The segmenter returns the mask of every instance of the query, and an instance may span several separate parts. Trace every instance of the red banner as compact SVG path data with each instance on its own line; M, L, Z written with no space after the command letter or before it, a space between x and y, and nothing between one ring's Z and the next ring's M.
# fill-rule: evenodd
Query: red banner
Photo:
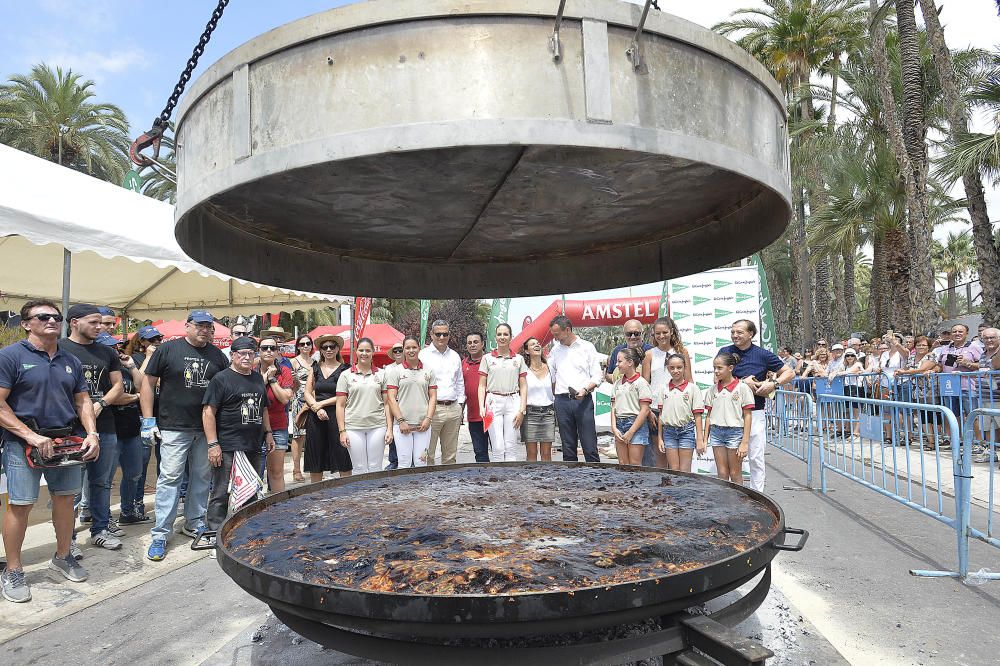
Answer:
M354 330L352 339L352 349L356 347L353 341L360 340L364 335L364 331L368 322L372 305L372 298L358 298L355 303Z

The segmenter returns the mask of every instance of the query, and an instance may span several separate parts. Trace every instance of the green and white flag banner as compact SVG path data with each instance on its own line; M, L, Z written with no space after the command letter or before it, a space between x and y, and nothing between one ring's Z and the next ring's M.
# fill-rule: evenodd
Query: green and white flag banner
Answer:
M508 315L511 299L508 298L504 299L493 299L489 324L487 332L487 342L486 351L493 351L497 348L495 333L496 327L501 323L506 322Z
M430 304L430 300L425 299L420 301L420 317L421 321L420 328L420 346L427 344L427 334L429 321Z

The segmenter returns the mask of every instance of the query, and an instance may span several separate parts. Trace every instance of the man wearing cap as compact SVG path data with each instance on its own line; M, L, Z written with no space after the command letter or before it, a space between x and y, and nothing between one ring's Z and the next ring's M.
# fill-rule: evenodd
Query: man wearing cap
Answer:
M87 464L86 474L89 493L89 507L92 518L90 543L111 550L121 549L120 537L125 533L111 517L110 508L111 486L120 455L116 432L113 406L123 399L123 384L120 359L114 348L94 343L102 332L102 316L98 307L90 304L78 304L71 307L68 314L70 336L59 341L59 348L77 358L81 363L96 418L96 428L101 440L102 455Z
M230 475L235 454L242 451L254 469L261 469L265 455L275 449L275 443L269 419L266 389L262 375L253 369L258 346L252 337L244 336L235 339L230 349L231 359L230 367L215 374L204 393L202 412L203 431L206 439L208 460L212 470L212 489L207 508L206 530L216 532L226 517L228 505ZM266 441L266 452L261 449L261 441Z
M110 307L104 306L98 306L98 310L101 315L101 331L110 335L114 335L117 325L117 318L114 312Z
M394 342L389 351L389 357L393 362L385 368L388 373L390 367L402 365L403 359L403 345L402 341ZM385 470L394 470L398 468L398 456L395 441L389 443L388 462Z
M143 439L151 439L159 434L162 439L160 469L156 490L155 510L156 522L151 531L152 543L146 556L151 560L159 561L165 558L167 540L172 530L178 507L181 481L188 468L188 490L184 508L185 523L180 532L193 538L204 528L211 472L202 418L202 404L206 390L212 378L230 365L222 351L211 343L215 320L207 311L195 310L188 315L185 337L169 341L158 347L146 367L140 394ZM154 393L159 386L159 415L153 416Z
M844 347L841 343L836 343L830 348L831 352L831 357L827 369L827 375L830 376L843 370L844 366L843 359Z
M41 479L44 475L52 503L52 520L56 535L56 550L49 566L73 582L86 581L87 573L70 554L70 543L75 521L73 504L82 482L82 465L33 470L27 463L25 444L34 447L44 457L51 457L53 440L35 431L76 425L77 434L87 434L84 443L84 460L91 460L99 456L100 446L89 390L80 361L76 357L61 350L58 345L62 316L50 300L32 300L22 305L20 326L26 331L27 337L0 350L0 432L3 466L7 476L8 507L3 519L2 536L8 564L0 577L3 597L12 602L28 602L32 597L23 569L21 553L30 511L38 498Z

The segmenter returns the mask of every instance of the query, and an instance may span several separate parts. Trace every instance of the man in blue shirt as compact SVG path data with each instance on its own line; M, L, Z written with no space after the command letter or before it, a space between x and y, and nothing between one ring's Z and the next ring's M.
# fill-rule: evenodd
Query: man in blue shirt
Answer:
M642 323L634 319L626 321L623 325L623 331L625 339L625 343L617 345L611 353L608 361L605 378L609 382L615 382L614 373L617 366L617 357L619 352L628 347L636 348L640 348L645 352L652 348L652 345L642 339L643 333L643 327Z
M54 441L34 431L72 426L81 434L85 432L84 460L97 460L100 450L95 416L82 365L76 357L59 349L58 344L62 316L52 301L32 300L21 308L21 325L28 333L28 338L0 350L0 434L3 467L7 474L9 502L3 525L3 539L8 561L7 569L0 576L3 597L12 602L26 602L32 599L21 562L21 551L31 509L38 499L41 478L44 474L52 502L52 514L56 537L56 552L48 566L76 583L87 579L87 573L70 554L70 541L74 525L74 497L81 489L83 465L77 465L40 469L29 467L25 446L36 447L43 458L52 457Z
M720 349L719 353L727 352L738 355L739 360L733 371L733 375L748 384L755 394L755 406L753 410L748 455L751 476L750 487L760 492L764 491L765 473L764 455L766 442L765 398L781 385L792 381L794 377L794 370L786 366L777 355L752 343L753 338L757 332L756 325L750 320L742 319L733 323L731 330L731 338L733 344ZM768 378L768 373L774 373L773 378Z

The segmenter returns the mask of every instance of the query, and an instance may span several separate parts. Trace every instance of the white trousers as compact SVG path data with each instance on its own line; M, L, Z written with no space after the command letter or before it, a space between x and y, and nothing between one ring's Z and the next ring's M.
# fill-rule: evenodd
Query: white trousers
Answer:
M750 488L764 493L765 479L766 418L764 409L751 411L752 416L750 434L748 445L748 454L750 477Z
M407 434L403 434L398 425L394 424L393 429L399 469L414 467L422 467L427 466L427 451L431 436L431 429L421 432L412 431Z
M487 394L486 399L486 407L494 413L494 419L489 431L491 445L492 449L490 457L491 461L516 461L521 448L519 429L514 427L514 419L520 409L520 396L517 394L506 396L495 394Z
M383 466L386 426L364 430L347 430L349 441L349 447L353 469L352 474L360 474L381 471Z

